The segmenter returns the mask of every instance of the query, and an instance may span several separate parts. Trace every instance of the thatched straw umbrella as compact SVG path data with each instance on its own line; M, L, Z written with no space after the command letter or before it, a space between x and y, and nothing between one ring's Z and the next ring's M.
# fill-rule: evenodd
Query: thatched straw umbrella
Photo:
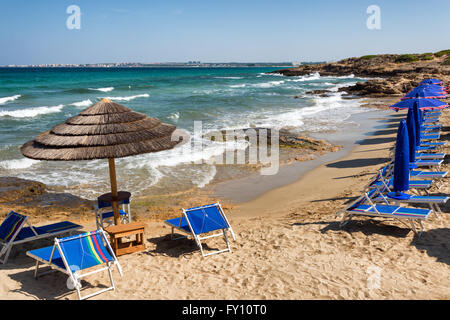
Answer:
M118 205L117 200L118 196L115 165L115 159L129 156L171 149L183 140L182 138L172 139L172 135L176 128L175 126L163 123L159 120L131 110L108 99L104 99L83 111L78 115L68 119L63 123L55 126L50 130L39 135L33 140L26 143L21 147L21 151L24 156L32 159L39 160L71 161L78 160L108 159L111 184L113 212L115 224L120 224Z

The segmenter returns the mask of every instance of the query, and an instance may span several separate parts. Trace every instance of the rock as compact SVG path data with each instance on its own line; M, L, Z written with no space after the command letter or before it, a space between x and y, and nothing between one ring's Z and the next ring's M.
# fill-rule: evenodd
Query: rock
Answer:
M22 200L27 201L27 199L32 199L42 194L46 193L46 185L42 183L34 181L31 181L14 177L0 177L0 202L10 202L18 200Z
M280 147L291 148L296 148L315 152L317 151L334 152L340 149L341 147L330 144L324 140L318 140L308 137L295 134L287 130L282 130L278 131L279 137L279 143ZM259 138L261 134L267 136L267 142L270 146L272 135L272 129L268 128L256 127L258 128L245 128L241 129L243 133L248 134L251 129L257 136L257 142L259 145ZM227 141L226 133L228 133L224 130L219 132L211 132L204 136L205 139L209 139L215 142L217 137L221 136L222 141ZM244 137L248 142L248 135Z
M383 78L384 79L373 79L366 82L362 82L353 87L340 88L340 92L344 91L353 95L372 97L378 97L394 95L402 95L408 92L417 85L421 81L426 78L439 78L445 81L450 81L450 66L443 65L443 61L448 58L446 56L438 57L434 56L432 60L421 60L410 62L398 63L399 55L393 55L387 54L383 55L368 56L357 58L349 58L337 62L308 65L302 65L296 68L278 70L273 72L287 76L303 76L318 73L322 76L341 76L353 74L358 77ZM306 93L317 95L327 95L328 90L315 90Z

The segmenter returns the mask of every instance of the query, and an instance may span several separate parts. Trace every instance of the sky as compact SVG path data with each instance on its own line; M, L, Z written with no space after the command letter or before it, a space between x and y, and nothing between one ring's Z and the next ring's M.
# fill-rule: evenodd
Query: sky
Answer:
M165 0L0 0L0 65L23 64L129 62L184 62L192 60L206 62L252 62L329 61L370 54L393 53L415 53L434 52L450 48L450 1L446 0L340 0L277 0ZM371 5L377 5L381 11L381 30L369 30L366 23L369 16L366 9ZM66 11L70 5L76 5L81 9L80 29L68 29L66 23L70 15Z

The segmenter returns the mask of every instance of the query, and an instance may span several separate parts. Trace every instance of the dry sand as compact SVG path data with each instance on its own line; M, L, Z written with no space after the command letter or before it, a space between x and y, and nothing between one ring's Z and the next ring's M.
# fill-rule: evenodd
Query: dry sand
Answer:
M298 182L270 191L254 200L227 211L238 240L231 242L233 252L202 258L193 240L170 241L170 229L161 222L148 222L146 232L147 251L119 257L124 273L123 278L114 270L117 289L92 298L95 299L390 299L450 299L450 228L449 205L443 208L444 213L439 220L432 216L425 222L426 232L419 239L407 228L395 221L356 219L343 229L339 229L335 213L351 200L360 195L363 187L369 179L386 161L393 143L400 113L380 120L380 124L387 124L387 128L380 130L356 146L346 158L322 165L306 174ZM76 299L77 295L66 288L67 276L60 273L47 275L37 280L33 279L34 261L25 255L26 250L51 244L48 240L15 248L8 264L0 267L0 299ZM108 278L105 274L100 276L89 276L84 283L88 294L94 287L108 285ZM443 118L446 125L441 139L449 140L450 111L446 111ZM224 246L223 240L206 241L208 250ZM440 192L450 194L450 189L447 182ZM85 224L85 230L93 230L94 224ZM445 170L450 168L446 159ZM376 272L380 275L377 283Z

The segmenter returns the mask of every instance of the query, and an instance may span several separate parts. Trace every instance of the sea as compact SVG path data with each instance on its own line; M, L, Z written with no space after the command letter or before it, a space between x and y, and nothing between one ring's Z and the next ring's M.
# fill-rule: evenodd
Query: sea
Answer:
M352 114L367 112L358 99L347 99L338 90L366 80L350 74L339 77L325 77L317 73L295 77L286 77L277 73L270 73L280 68L211 68L0 68L0 176L11 176L39 181L59 192L69 192L82 198L91 199L109 191L108 160L58 162L60 161L37 161L23 157L20 151L22 144L73 116L104 98L108 98L134 110L159 119L189 133L191 142L201 141L205 148L200 152L181 152L182 147L167 151L124 158L116 160L117 176L119 188L140 196L156 190L162 192L171 187L179 190L208 187L217 177L217 166L206 160L223 153L230 147L226 142L204 141L204 133L218 130L262 127L312 133L325 132L332 134L349 128ZM326 89L331 92L325 96L306 94L307 91ZM202 133L194 132L194 123L201 121Z

